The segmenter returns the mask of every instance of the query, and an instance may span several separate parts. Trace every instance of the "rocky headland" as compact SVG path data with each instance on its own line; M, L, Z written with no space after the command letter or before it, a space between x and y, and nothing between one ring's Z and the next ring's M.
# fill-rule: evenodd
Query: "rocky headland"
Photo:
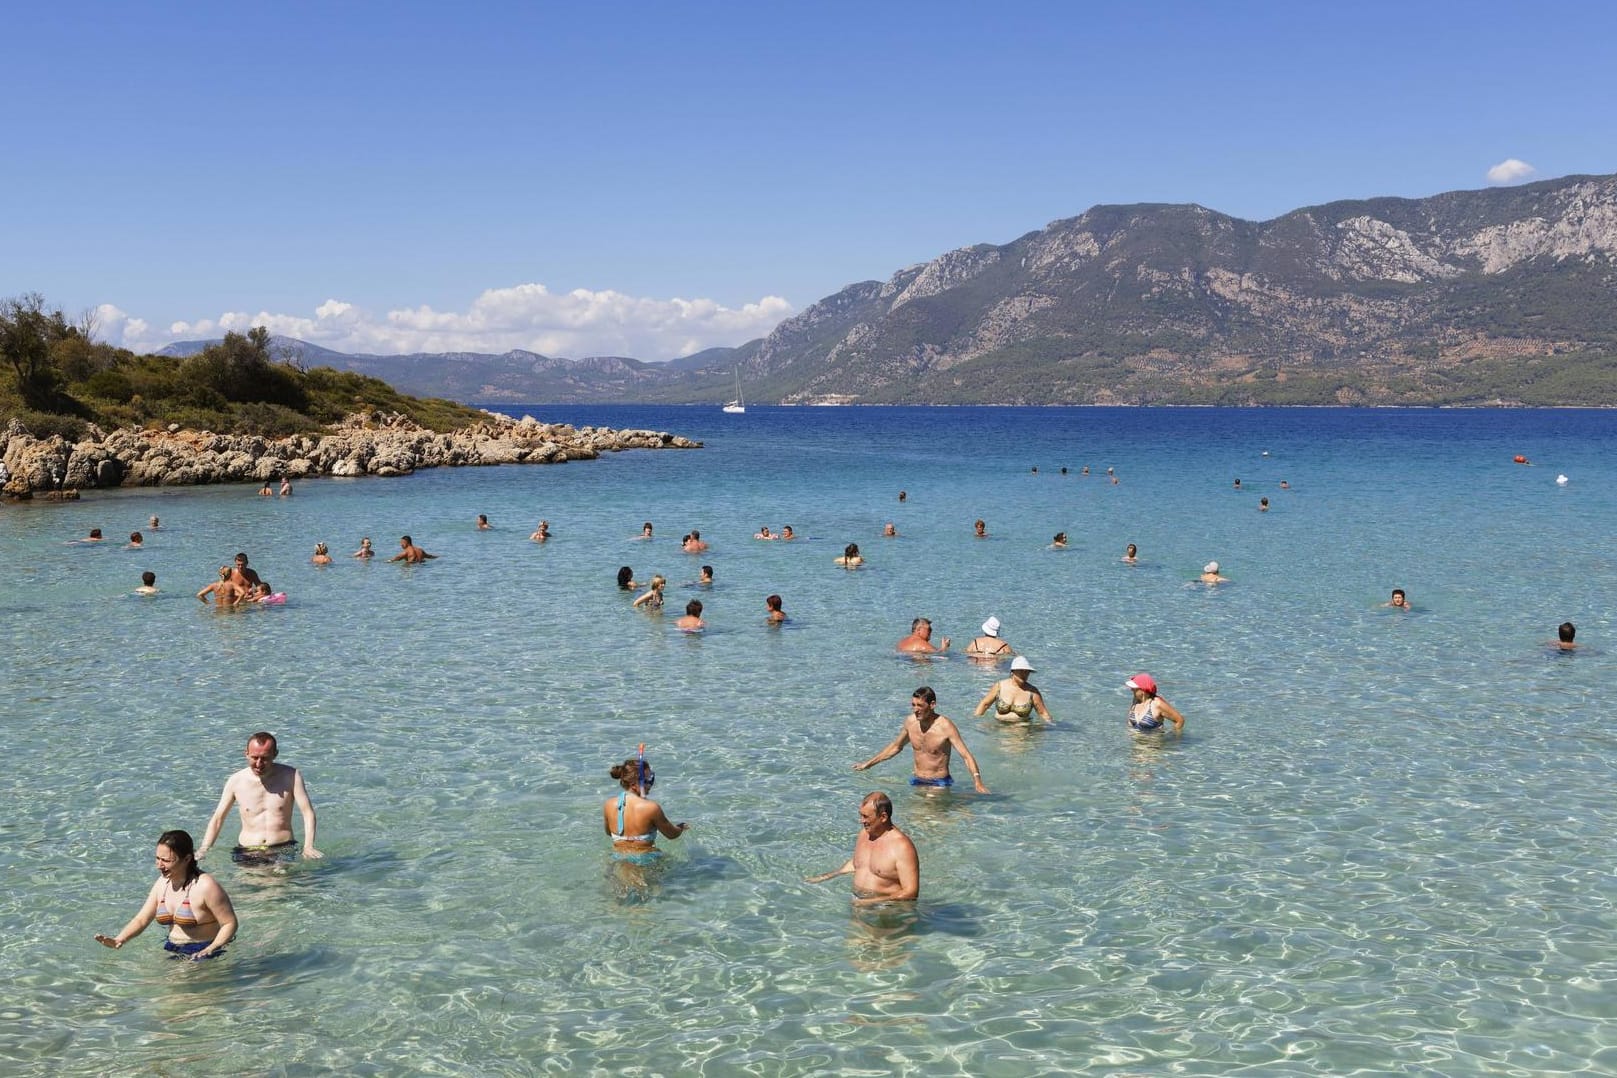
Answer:
M72 496L78 490L124 486L195 485L320 476L397 476L432 467L562 463L629 449L699 449L702 443L668 433L543 423L528 415L519 420L490 413L484 421L448 434L429 430L396 413L371 412L349 416L325 434L270 438L181 429L176 424L160 430L125 428L106 432L92 425L76 444L58 435L36 439L15 419L0 434L0 460L5 475L0 491L7 499Z

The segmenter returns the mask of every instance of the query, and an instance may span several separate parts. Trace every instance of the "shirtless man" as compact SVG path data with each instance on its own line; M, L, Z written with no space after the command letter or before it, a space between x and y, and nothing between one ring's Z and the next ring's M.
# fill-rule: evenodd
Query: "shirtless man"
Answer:
M935 711L936 694L930 687L922 686L912 695L912 714L906 720L898 736L885 748L870 759L853 767L857 771L865 770L898 754L908 742L913 751L914 773L910 781L911 786L949 787L954 783L949 769L951 749L958 750L972 776L976 792L986 794L990 791L982 782L978 765L954 723Z
M260 583L260 578L257 572L249 567L247 554L239 552L234 559L234 565L229 578L239 591L245 593Z
M250 736L245 753L248 766L229 777L196 856L200 862L214 843L233 803L239 806L242 829L231 859L237 863L252 865L272 864L293 855L298 847L292 831L292 811L294 803L301 814L305 833L303 857L316 860L324 856L315 846L316 814L299 771L289 765L274 763L279 750L273 734L260 731Z
M927 618L915 618L912 622L911 634L897 642L896 648L899 652L925 654L940 653L947 650L950 645L950 638L944 636L941 640L941 646L936 646L931 643L932 626Z
M879 791L868 794L862 801L859 810L862 830L851 858L837 870L805 879L808 883L820 883L840 875L853 874L854 906L870 906L885 902L916 900L919 894L920 874L918 854L912 840L891 822L892 806L889 796Z
M403 561L410 564L414 564L438 557L427 552L414 544L411 536L405 535L400 538L400 553L390 558L388 562L396 562Z
M686 613L676 621L676 627L684 631L691 632L701 631L707 626L702 618L703 605L700 600L692 599L687 604Z

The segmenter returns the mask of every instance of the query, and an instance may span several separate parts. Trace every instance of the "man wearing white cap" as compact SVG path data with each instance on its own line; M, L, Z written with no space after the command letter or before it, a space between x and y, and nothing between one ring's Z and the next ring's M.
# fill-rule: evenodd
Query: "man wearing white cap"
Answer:
M1157 695L1157 684L1149 673L1140 673L1129 679L1124 686L1133 692L1133 699L1126 722L1132 732L1151 733L1163 730L1166 722L1173 722L1175 734L1183 734L1184 718L1171 704Z
M1229 578L1220 575L1220 564L1216 561L1209 561L1204 567L1199 579L1204 584L1214 585L1228 582Z
M967 646L964 653L973 659L989 661L998 661L1010 656L1014 653L1010 645L1000 638L1001 623L997 617L991 616L981 625L981 635L973 639Z
M981 700L974 713L981 717L991 705L995 708L996 718L1003 722L1027 722L1035 710L1045 724L1054 724L1039 690L1028 681L1028 675L1035 671L1031 663L1025 656L1017 656L1011 662L1011 676L995 683Z

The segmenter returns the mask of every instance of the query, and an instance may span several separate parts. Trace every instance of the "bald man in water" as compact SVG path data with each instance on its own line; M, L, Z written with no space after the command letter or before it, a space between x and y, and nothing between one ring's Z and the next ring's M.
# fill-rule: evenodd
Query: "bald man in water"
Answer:
M912 840L893 824L891 800L883 791L869 793L862 801L859 810L861 828L852 857L838 869L818 876L806 878L806 882L819 883L844 874L853 874L854 906L868 906L890 901L904 901L918 899L920 876L918 853Z

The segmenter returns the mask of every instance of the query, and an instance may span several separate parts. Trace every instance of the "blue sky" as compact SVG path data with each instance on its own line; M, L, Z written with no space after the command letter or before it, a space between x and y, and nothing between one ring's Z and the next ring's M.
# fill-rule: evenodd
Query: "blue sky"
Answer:
M1599 3L1339 4L1184 3L450 4L88 4L67 2L8 11L0 83L9 106L0 169L0 297L36 292L71 314L95 309L101 338L141 349L257 324L348 352L527 348L555 355L625 354L653 360L747 340L838 289L976 242L1001 243L1102 202L1193 202L1251 220L1330 200L1486 187L1490 169L1512 159L1532 168L1517 180L1617 171L1617 5Z

